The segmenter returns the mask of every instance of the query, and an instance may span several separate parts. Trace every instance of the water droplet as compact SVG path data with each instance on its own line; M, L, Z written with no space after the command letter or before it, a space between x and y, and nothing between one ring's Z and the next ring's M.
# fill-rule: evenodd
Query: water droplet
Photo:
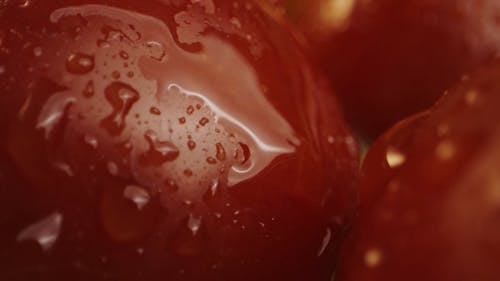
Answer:
M47 217L29 226L20 232L17 237L17 242L22 242L28 240L33 240L37 242L41 247L45 251L49 251L54 245L59 237L60 232L63 219L63 216L59 213L53 213Z
M161 115L161 111L159 109L155 107L151 107L150 109L150 113L154 115Z
M188 115L192 115L195 109L193 109L195 108L191 105L187 107L186 112Z
M202 218L200 217L195 217L194 215L190 214L188 221L188 227L191 232L192 232L193 236L196 236L200 228L202 222Z
M162 44L158 42L152 41L145 43L145 46L149 49L150 53L150 58L151 58L157 61L161 62L165 59L166 55L166 52Z
M327 248L331 241L332 235L331 229L329 228L327 228L326 231L325 236L324 236L320 247L317 254L318 256L318 257L323 255L323 254Z
M68 96L61 97L57 95L53 95L55 96L50 97L43 107L39 115L37 122L37 129L45 129L45 138L48 139L57 125L61 122L63 118L66 114L70 107L76 100L74 97Z
M199 120L199 124L202 126L204 126L209 123L209 119L205 117L204 117Z
M126 52L122 50L122 51L119 52L120 57L125 60L127 60L129 58L129 54Z
M370 249L366 251L364 257L364 261L366 266L372 268L377 267L380 263L382 259L382 255L380 251L377 249Z
M43 51L41 47L35 47L33 50L33 52L34 56L39 57L43 54Z
M114 162L111 161L107 163L107 168L109 173L114 176L118 175L119 171L118 165Z
M216 146L216 158L220 161L224 161L226 158L226 152L222 144L221 143L217 143Z
M83 96L89 98L93 96L95 91L94 87L94 83L91 79L86 85L83 91Z
M98 147L98 142L97 138L93 137L94 136L85 135L84 138L84 142L91 147L95 149Z
M327 139L328 143L331 144L335 143L335 137L332 136L328 136Z
M215 158L211 157L207 157L206 159L207 163L212 164L216 164L217 160Z
M90 55L79 53L76 53L69 55L66 62L66 68L68 72L75 74L84 74L88 73L94 69L94 57Z
M187 170L184 170L183 174L187 177L191 177L193 174L193 172L189 169L185 169Z
M105 96L107 100L111 105L113 109L112 113L101 122L101 126L107 130L109 134L114 135L119 135L125 127L125 119L134 104L139 100L140 96L138 92L133 88L125 83L119 82L114 82L105 89Z
M186 118L184 117L182 117L178 119L180 125L181 124L185 124L186 122Z
M130 71L127 73L127 75L129 78L133 78L134 76L134 72Z
M406 156L402 152L397 149L393 147L388 147L386 154L386 160L390 168L396 168L404 164L406 160Z
M115 79L119 79L121 76L120 72L118 71L113 71L112 73L112 77Z
M187 145L189 149L190 150L194 150L196 146L196 143L194 141L190 140L187 142Z
M0 66L0 75L4 74L6 71L5 66L1 65Z
M216 179L213 179L211 184L210 187L210 191L212 196L215 196L218 190L219 184L219 178L214 178Z
M17 1L17 6L20 8L26 8L30 6L32 1L33 0L17 0L16 3Z
M149 129L144 136L146 140L149 144L149 150L141 155L139 160L143 165L152 166L159 166L169 161L173 161L178 158L180 153L178 149L175 145L168 141L162 141L158 140L157 133Z
M109 42L105 40L100 39L98 40L97 41L97 46L100 48L108 48L110 47L110 43Z
M251 155L250 148L245 144L241 142L238 143L243 153L243 159L241 163L244 164L249 160Z
M125 188L123 194L124 197L132 201L136 206L138 210L142 210L149 202L150 200L150 196L148 192L144 189L143 188L138 186L130 185Z

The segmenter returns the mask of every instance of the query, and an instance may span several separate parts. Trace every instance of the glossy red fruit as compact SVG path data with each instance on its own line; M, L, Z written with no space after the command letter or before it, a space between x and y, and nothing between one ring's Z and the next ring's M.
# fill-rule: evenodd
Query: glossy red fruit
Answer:
M379 139L370 150L362 169L361 200L361 213L342 252L337 280L342 281L415 280L496 280L500 278L498 263L500 256L500 175L498 171L500 167L500 134L498 105L500 101L500 61L480 70L453 88L430 110L401 122Z
M354 204L354 181L357 169L357 148L321 78L286 30L249 1L156 1L12 0L1 2L0 17L0 231L0 279L5 280L293 280L329 280L334 269L336 248Z
M379 135L399 120L430 106L439 98L447 87L459 81L463 74L469 72L494 56L499 49L498 24L497 15L500 10L500 2L493 0L463 1L457 0L410 0L406 1L392 0L374 0L370 1L358 0L281 0L283 9L291 19L304 33L311 43L312 50L326 70L345 110L347 118L362 135L373 138Z

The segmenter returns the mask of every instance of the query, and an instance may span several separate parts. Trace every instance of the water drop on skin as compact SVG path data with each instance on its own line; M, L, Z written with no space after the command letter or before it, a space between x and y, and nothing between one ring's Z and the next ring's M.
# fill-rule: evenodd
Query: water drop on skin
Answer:
M387 150L386 157L387 164L392 168L396 168L404 164L406 160L406 156L400 151L397 149L393 147L389 147Z
M33 240L37 242L44 251L49 251L54 245L59 237L62 223L64 217L59 213L55 213L27 227L20 232L17 237L17 242L22 242L28 240Z
M196 236L201 226L202 220L202 218L200 217L195 217L194 215L190 214L188 222L188 227L191 232L192 232L193 236Z
M224 161L226 158L226 152L222 144L221 143L217 143L216 146L216 158L220 161Z
M75 53L70 55L69 55L66 62L66 67L67 71L74 74L78 74L80 75L88 73L94 69L94 57L90 55L79 53Z
M105 89L105 95L106 99L111 105L113 109L111 114L107 117L101 121L101 127L107 130L110 135L119 135L125 127L125 120L133 105L139 100L140 96L138 92L133 88L125 83L119 82L114 82Z
M148 192L144 189L141 187L130 185L125 188L123 194L124 197L132 201L136 206L138 210L142 210L149 202L150 200L150 196Z
M158 138L157 133L149 129L144 135L144 139L145 138L149 145L149 150L142 154L139 161L142 165L151 166L160 166L166 162L173 161L179 157L180 153L179 149L175 145L169 141L160 141Z

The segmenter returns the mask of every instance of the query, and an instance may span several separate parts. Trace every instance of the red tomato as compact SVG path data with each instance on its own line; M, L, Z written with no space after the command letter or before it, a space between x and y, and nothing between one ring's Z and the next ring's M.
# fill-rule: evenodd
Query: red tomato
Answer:
M500 2L493 0L464 1L456 0L368 0L280 0L288 16L304 33L311 43L313 53L327 72L340 101L345 109L346 117L361 134L373 138L403 118L420 111L433 104L442 94L446 88L459 81L463 74L469 72L494 56L499 50L499 28L497 16L500 11Z
M325 84L287 31L249 1L125 0L19 0L0 3L0 245L0 279L5 280L304 280L330 280L335 265L333 261L338 243L353 207L355 198L354 181L357 170L357 146Z
M370 150L363 165L361 191L361 211L348 242L343 249L337 281L397 280L498 280L500 276L498 261L500 257L500 177L498 171L500 167L500 134L498 106L500 102L500 61L480 70L454 87L432 108L426 112L401 122L378 140Z

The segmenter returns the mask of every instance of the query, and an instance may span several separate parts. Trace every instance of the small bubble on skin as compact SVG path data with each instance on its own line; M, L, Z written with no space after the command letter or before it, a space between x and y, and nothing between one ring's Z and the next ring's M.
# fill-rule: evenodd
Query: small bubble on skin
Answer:
M397 148L389 146L386 153L386 161L390 168L395 168L399 167L404 164L406 160L406 156L400 151Z
M114 176L118 175L118 171L119 172L117 164L111 161L112 162L108 162L107 165L108 172L113 176Z
M154 115L161 115L161 111L159 109L155 107L151 107L150 109L150 113Z
M377 249L373 248L366 251L364 257L364 262L366 266L370 268L374 268L380 265L382 258L382 253Z
M184 117L182 117L178 119L180 125L181 124L185 124L186 122L186 118Z
M129 71L127 74L127 75L129 78L133 78L134 76L134 72Z
M191 151L195 149L196 145L196 143L194 141L190 140L187 142L187 145L189 149L190 151L191 149Z
M449 160L454 157L456 150L455 146L453 142L449 140L443 140L437 145L435 150L436 156L440 159L444 161Z
M66 68L68 72L75 74L85 74L93 70L94 68L94 57L92 56L80 53L76 53L69 55L66 62Z
M6 71L5 66L1 65L0 66L0 75L4 74Z
M33 52L34 56L39 57L43 54L42 48L40 47L35 47L33 50Z
M328 143L331 144L335 143L335 137L332 136L328 136L327 139Z
M186 112L188 115L192 115L194 111L194 107L191 105L187 107Z

